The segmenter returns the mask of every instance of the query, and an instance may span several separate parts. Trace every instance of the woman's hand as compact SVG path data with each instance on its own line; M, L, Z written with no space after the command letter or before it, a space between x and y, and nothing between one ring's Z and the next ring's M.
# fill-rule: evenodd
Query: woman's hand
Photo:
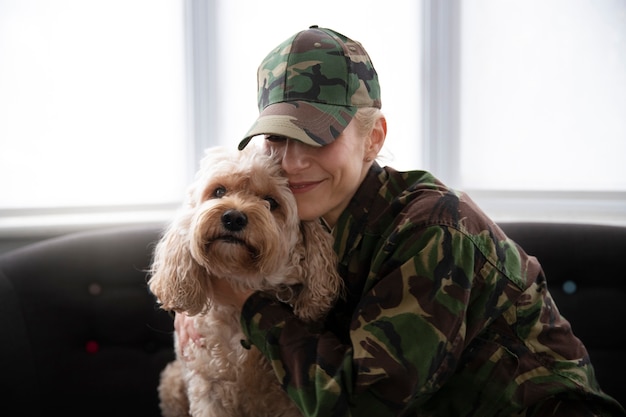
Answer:
M199 346L203 346L203 339L195 327L194 318L184 313L175 313L174 327L177 338L178 350L184 359L188 360L193 358L188 356L188 352L187 347L190 342Z
M188 346L190 342L200 347L204 347L204 339L195 326L195 319L184 313L175 313L174 327L177 338L179 351L185 360L193 359L189 356ZM242 291L233 288L228 280L224 279L215 279L212 281L213 293L213 302L224 305L231 305L240 310L247 299L253 292L251 289Z

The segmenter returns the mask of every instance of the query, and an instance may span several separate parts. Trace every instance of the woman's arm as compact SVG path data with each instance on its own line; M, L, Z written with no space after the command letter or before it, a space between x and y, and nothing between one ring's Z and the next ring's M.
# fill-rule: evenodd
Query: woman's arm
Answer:
M407 408L425 400L452 371L463 349L466 326L465 318L473 280L477 269L476 260L482 259L472 240L454 229L437 226L419 231L406 231L390 240L374 257L364 293L354 312L349 335L351 343L342 343L339 337L324 328L311 328L296 318L288 307L261 294L251 296L243 307L242 326L249 340L269 358L284 388L306 416L328 416L371 415L372 409L380 416L397 416Z

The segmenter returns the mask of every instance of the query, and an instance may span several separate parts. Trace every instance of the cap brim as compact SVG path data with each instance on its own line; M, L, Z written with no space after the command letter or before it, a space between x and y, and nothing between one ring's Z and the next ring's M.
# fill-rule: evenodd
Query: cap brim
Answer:
M260 114L258 118L239 144L239 150L243 149L255 135L276 135L298 140L308 145L318 147L332 143L343 131L350 122L357 111L357 107L340 106L299 101L291 101L272 104L266 107Z

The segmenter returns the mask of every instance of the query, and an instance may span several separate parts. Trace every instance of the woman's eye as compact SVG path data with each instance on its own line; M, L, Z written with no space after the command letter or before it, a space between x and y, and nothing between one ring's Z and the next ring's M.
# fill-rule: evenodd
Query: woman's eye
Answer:
M283 136L273 135L268 135L266 136L265 137L266 141L268 141L272 143L281 143L286 141L287 139L287 138Z
M226 188L222 186L218 186L213 192L213 197L216 198L222 198L226 193Z
M270 208L271 212L279 206L277 201L273 198L268 196L269 197L265 197L265 200L269 202Z

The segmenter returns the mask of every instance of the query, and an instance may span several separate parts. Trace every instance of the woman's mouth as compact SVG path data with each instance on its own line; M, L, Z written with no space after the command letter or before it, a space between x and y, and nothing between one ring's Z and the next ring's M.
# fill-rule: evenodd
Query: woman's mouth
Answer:
M321 182L317 181L315 182L302 182L294 183L290 182L289 187L293 194L305 193L315 188Z

